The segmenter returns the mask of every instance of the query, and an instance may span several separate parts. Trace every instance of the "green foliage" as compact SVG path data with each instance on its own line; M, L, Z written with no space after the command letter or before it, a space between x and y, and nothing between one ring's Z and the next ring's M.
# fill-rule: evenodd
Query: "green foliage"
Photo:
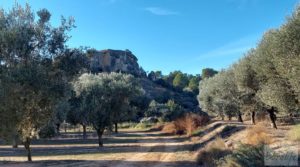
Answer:
M1 104L4 108L1 109L5 117L1 116L0 121L5 123L5 127L2 131L18 132L22 140L28 141L35 135L37 130L49 120L53 114L56 102L68 96L66 90L68 90L67 76L61 68L55 66L56 58L65 53L66 48L65 43L69 37L66 33L74 27L74 23L73 19L67 20L63 18L59 27L52 27L49 22L51 15L45 8L37 12L38 19L34 19L34 14L31 10L28 4L25 8L17 4L8 12L0 9L0 43L1 81L5 91L1 96L1 103L10 102L5 104Z
M80 76L76 82L74 82L74 89L78 98L80 98L79 103L80 107L79 111L86 112L87 119L88 123L92 125L96 129L99 136L99 145L102 145L100 138L102 135L105 128L111 127L113 123L117 123L121 121L130 115L132 111L130 104L131 100L143 93L143 92L132 75L123 74L119 73L101 73L96 75L92 74L84 74ZM74 117L76 118L76 112Z
M178 118L183 116L185 113L184 109L179 105L174 102L173 100L169 100L166 104L167 109L168 108L167 112L163 112L162 119L163 121L168 122L172 121Z
M273 125L276 119L273 112L278 112L287 115L299 112L300 105L299 101L300 97L300 77L300 59L299 55L300 31L300 7L298 7L294 13L287 21L284 25L279 28L268 31L263 37L255 49L251 49L240 61L227 70L221 72L210 78L202 80L200 84L200 93L198 97L200 105L204 111L214 113L220 116L231 116L237 113L258 112L267 111L272 119ZM207 78L204 74L201 78Z
M200 77L192 77L189 81L188 88L192 91L198 94L199 92L199 87Z
M200 83L200 93L198 97L199 102L202 109L212 114L215 114L222 117L227 116L230 118L237 115L239 111L240 107L239 96L240 98L240 91L239 93L236 83L235 85L235 80L233 70L229 69L231 70L226 71L222 71L213 77L203 80Z
M44 125L40 130L38 133L40 138L45 138L43 139L47 138L50 138L55 136L56 134L56 130L55 126L51 123L47 123L49 124Z
M188 85L189 81L186 75L182 74L183 73L180 73L176 74L176 75L173 81L173 86L176 87L183 89L184 88Z
M206 69L202 69L202 74L201 75L202 79L206 79L212 77L218 73L219 72L211 68L204 68Z
M144 123L139 123L134 127L137 129L148 129L155 125L155 123L143 122Z
M148 78L153 81L157 80L162 78L163 76L161 71L154 71L156 72L152 71L148 74Z
M153 101L150 102L148 109L145 113L145 116L148 117L161 117L162 121L169 122L174 120L184 115L186 111L178 104L173 101L174 100L168 100L168 102L164 104L161 104L153 100Z

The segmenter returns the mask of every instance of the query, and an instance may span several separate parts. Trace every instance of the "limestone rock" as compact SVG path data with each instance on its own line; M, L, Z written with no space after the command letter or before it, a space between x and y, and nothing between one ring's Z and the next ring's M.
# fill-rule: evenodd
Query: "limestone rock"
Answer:
M140 67L137 61L139 61L138 60L135 55L133 55L131 51L127 50L123 51L122 50L118 50L106 49L108 50L96 51L95 50L90 53L90 67L91 71L95 73L104 72L119 72L126 73L141 77L146 75L145 71Z

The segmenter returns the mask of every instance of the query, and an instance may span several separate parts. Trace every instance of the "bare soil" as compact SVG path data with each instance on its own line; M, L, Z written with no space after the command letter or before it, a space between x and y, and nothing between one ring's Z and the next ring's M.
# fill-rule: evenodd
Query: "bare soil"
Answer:
M241 123L234 121L215 121L200 130L195 137L178 136L170 135L157 131L122 131L118 134L106 134L104 138L104 147L98 148L96 134L89 132L88 139L83 140L80 133L63 133L58 137L47 140L39 140L33 141L32 146L33 162L26 162L26 152L22 145L16 149L11 148L11 146L0 145L0 166L17 167L42 167L46 166L53 167L73 166L80 167L116 167L136 167L140 166L147 167L174 167L190 167L197 166L195 162L196 152L207 144L211 142L218 137L223 138L228 146L233 148L245 139L246 128L253 126L249 122ZM298 143L290 141L286 138L287 131L291 128L288 126L278 126L278 130L273 129L268 127L268 132L274 140L271 147L278 150L287 149L300 149Z

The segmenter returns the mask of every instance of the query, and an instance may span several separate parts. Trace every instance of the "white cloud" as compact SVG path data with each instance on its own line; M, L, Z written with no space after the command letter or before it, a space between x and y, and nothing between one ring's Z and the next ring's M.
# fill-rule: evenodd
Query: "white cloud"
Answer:
M179 13L177 12L162 8L158 7L148 7L146 8L145 9L145 10L155 15L167 16L168 15L178 15Z
M212 50L199 55L200 56L196 59L200 60L204 60L212 58L217 58L226 57L230 56L241 55L245 53L252 48L255 47L257 40L257 36L248 36L235 41L234 41Z

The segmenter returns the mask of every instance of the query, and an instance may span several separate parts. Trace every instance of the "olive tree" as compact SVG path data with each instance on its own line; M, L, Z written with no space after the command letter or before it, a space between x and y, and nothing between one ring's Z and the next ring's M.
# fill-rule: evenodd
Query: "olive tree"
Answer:
M85 104L85 110L88 114L88 122L93 126L97 133L98 137L98 141L99 147L103 146L102 136L105 128L110 127L114 124L117 116L122 116L124 111L122 108L130 105L130 99L141 92L140 88L137 84L134 77L130 75L118 73L102 73L98 74L82 74L74 84L74 89L76 92L77 96L81 97Z
M251 64L251 59L255 53L255 49L251 49L242 59L240 59L238 63L233 66L233 69L235 81L237 88L240 93L239 101L242 113L249 113L251 114L251 118L252 124L255 124L255 118L256 112L259 112L261 107L260 108L260 103L257 97L256 98L256 94L259 88L259 83L255 72Z
M19 136L23 143L28 154L28 161L32 161L30 145L31 140L36 134L40 127L47 123L53 114L53 109L57 101L66 96L65 91L66 86L64 74L53 66L55 57L64 52L66 48L65 43L68 38L67 32L73 28L73 20L62 19L61 25L56 28L51 26L49 22L51 15L45 8L37 12L38 19L35 19L35 15L31 11L28 4L25 8L17 4L7 12L0 10L0 54L1 78L5 91L1 96L5 100L1 102L5 109L1 109L1 112L4 112L0 119L6 119L7 128L3 129L1 133L10 133L9 131ZM10 103L5 103L6 100Z

